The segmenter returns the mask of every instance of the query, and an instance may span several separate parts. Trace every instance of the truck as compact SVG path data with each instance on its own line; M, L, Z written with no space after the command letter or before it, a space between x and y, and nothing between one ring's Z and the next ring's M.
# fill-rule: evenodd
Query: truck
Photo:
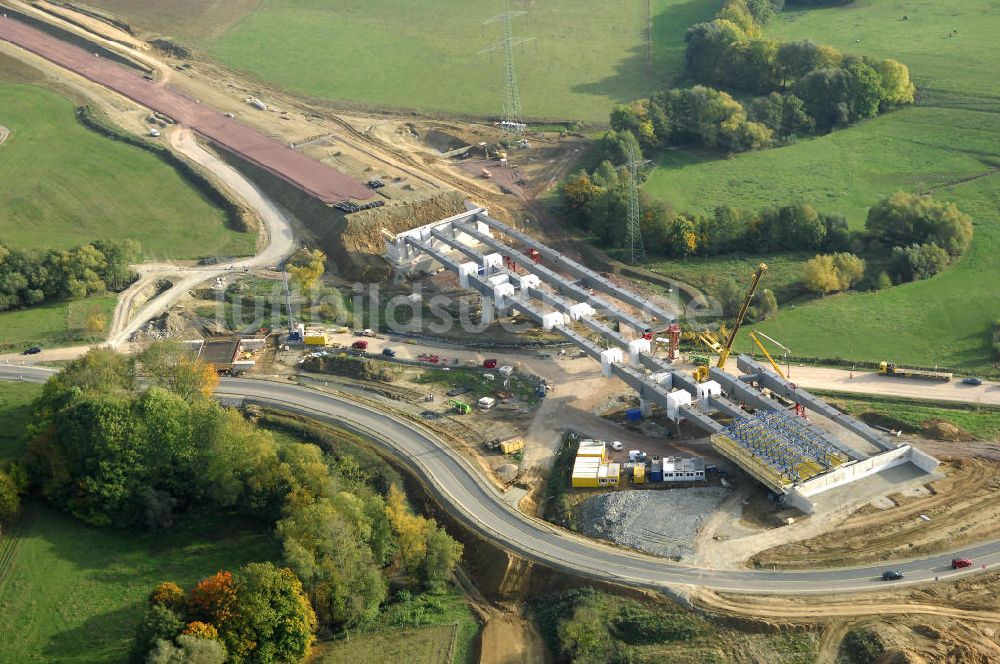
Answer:
M447 402L450 407L458 414L462 414L463 415L471 413L471 407L469 404L459 400L452 399Z
M947 382L953 378L953 373L900 367L893 363L885 361L882 361L879 366L879 374L894 377L912 378L932 381Z
M523 449L525 445L523 438L519 436L504 439L496 438L483 442L483 447L490 451L498 451L504 454L512 454Z

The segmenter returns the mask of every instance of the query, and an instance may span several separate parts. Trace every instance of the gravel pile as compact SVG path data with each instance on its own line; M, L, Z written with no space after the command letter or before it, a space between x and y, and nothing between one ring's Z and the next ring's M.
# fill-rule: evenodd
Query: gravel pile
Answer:
M509 463L505 463L498 468L496 472L499 478L505 483L513 482L516 478L519 472L519 466Z
M616 492L592 497L582 503L580 509L580 530L589 536L609 540L618 544L659 556L683 558L692 554L694 540L704 521L730 495L730 491L719 487L695 487L680 489L629 491Z

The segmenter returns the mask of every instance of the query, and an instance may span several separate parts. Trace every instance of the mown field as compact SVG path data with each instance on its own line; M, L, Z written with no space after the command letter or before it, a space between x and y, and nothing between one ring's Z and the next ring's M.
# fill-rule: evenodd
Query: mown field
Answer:
M0 312L0 353L19 352L37 343L45 348L102 341L105 337L106 326L110 325L117 300L117 295L91 296L83 300L51 302L23 309ZM104 329L87 325L95 314L100 315L105 323Z
M9 138L0 148L0 243L27 248L67 248L99 239L138 239L146 258L190 258L208 255L238 255L252 253L256 237L226 228L224 213L210 204L169 166L144 150L105 138L77 123L73 101L36 85L8 84L0 67L0 124L12 130Z
M1000 63L1000 53L988 47L1000 24L1000 8L987 0L948 1L911 0L888 3L860 0L851 6L783 12L766 31L779 39L812 39L847 51L897 59L909 65L919 89L919 104L835 133L785 147L720 160L716 155L678 151L666 152L646 186L649 193L670 202L676 209L707 211L721 204L758 208L793 201L810 201L820 210L845 214L854 228L863 226L868 206L895 190L922 191L956 203L976 221L974 246L958 265L938 277L876 293L835 296L784 311L760 328L790 346L797 356L867 360L889 359L922 366L942 365L971 370L992 367L987 346L987 324L1000 315L1000 295L994 285L1000 277L999 185L995 177L1000 165L1000 147L994 139L1000 129L1000 86L994 75Z
M31 413L31 403L41 393L42 387L35 384L8 382L0 382L0 421L4 422L0 430L0 462L15 459L20 455L24 447L22 437L26 427L30 421Z
M862 417L868 421L884 427L901 429L908 433L921 433L928 422L942 421L952 424L979 440L996 441L1000 435L1000 410L994 407L942 402L928 402L896 397L873 397L827 392L821 393L832 403L849 414Z
M499 3L470 3L463 0L385 0L379 3L349 0L332 4L323 0L303 0L293 3L265 0L259 9L249 14L215 42L209 52L226 63L294 91L318 97L359 102L369 106L480 115L498 115L502 100L503 54L479 54L500 38L499 24L482 25L498 11ZM516 19L515 35L537 40L516 49L522 105L526 117L604 120L613 102L641 96L649 88L641 31L644 25L643 2L606 3L599 0L551 0L545 3L513 3L515 9L528 9L529 15Z
M221 569L232 569L251 561L277 560L279 552L269 529L258 523L229 515L191 515L162 535L93 528L38 503L22 507L22 520L3 541L0 548L13 550L0 572L0 633L0 662L42 662L119 663L127 660L129 646L150 590L160 581L169 578L186 587Z

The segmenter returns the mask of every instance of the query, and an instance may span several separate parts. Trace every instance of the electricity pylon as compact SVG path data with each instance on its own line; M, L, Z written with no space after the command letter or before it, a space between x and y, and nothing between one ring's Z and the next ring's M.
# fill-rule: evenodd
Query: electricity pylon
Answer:
M645 253L640 224L641 216L641 211L639 195L639 181L638 176L640 168L650 162L643 159L641 154L634 145L630 145L628 149L626 168L627 172L627 191L628 195L627 208L627 246L631 263L636 264L643 258Z
M511 11L511 0L501 0L501 13L485 22L484 25L497 22L502 24L502 35L501 40L490 47L481 51L480 54L502 51L505 59L505 77L503 95L503 112L501 124L505 134L521 135L526 127L522 115L519 91L514 64L514 47L533 41L533 38L520 39L513 37L513 19L526 14L526 11Z

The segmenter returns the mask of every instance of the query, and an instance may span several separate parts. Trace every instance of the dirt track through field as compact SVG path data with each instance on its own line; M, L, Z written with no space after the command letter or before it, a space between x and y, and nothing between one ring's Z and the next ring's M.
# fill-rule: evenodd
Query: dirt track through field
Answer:
M204 107L195 100L165 86L158 86L125 67L109 61L10 18L0 18L0 38L14 44L180 122L210 140L292 184L325 203L334 203L349 198L364 200L373 196L371 191L352 178L293 150L222 114Z
M9 129L3 126L0 126L0 146L9 138L10 133Z

